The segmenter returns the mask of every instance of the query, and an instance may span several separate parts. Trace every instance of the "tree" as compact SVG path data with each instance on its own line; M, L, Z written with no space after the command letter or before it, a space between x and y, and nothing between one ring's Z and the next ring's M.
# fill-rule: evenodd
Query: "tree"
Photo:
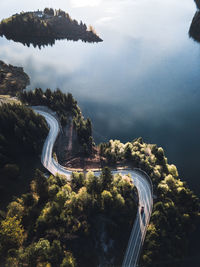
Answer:
M71 176L72 179L71 180L73 190L77 191L78 190L84 185L84 178L83 173L73 172Z
M22 263L23 261L23 266L35 267L36 266L49 266L46 264L49 264L48 261L50 253L50 242L47 240L43 238L40 238L38 242L34 242L30 244L20 256Z
M88 31L92 32L92 33L96 34L96 32L93 26L89 25Z
M88 146L85 142L83 145L83 152L85 156L88 156L89 155L89 151Z
M3 171L5 176L11 179L18 178L20 171L19 172L19 167L15 164L6 164L4 167Z
M127 144L125 147L124 154L125 159L130 160L132 159L132 151L130 145L131 144Z
M49 251L50 256L49 258L51 262L53 265L54 266L59 263L60 263L62 258L63 258L63 252L60 241L58 240L53 240L52 244L50 248L50 253Z
M102 201L102 205L103 209L107 210L108 211L110 210L113 203L113 198L111 193L109 192L111 191L104 190L101 194Z
M99 146L99 152L101 156L104 156L104 151L105 147L103 143L100 143Z
M9 249L14 248L19 248L22 244L25 238L23 226L21 225L21 221L16 217L18 216L15 216L11 217L6 217L6 219L1 222L0 233L0 244L3 246L5 255L3 256L5 256Z
M66 252L62 262L60 266L61 267L75 267L76 265L75 259L74 258L71 252Z
M102 172L100 178L102 182L102 186L103 190L108 189L111 185L111 181L112 183L113 177L111 171L108 167L106 167L102 169Z
M44 11L44 13L50 16L54 16L54 10L51 8L45 8Z
M164 158L164 152L162 148L160 147L159 147L156 153L156 156L159 161L162 161Z
M47 188L48 184L46 179L44 175L41 171L37 169L35 173L35 191L38 195L40 197L40 201L42 201L42 202L46 200L48 196L48 190Z
M88 193L92 194L96 194L100 193L100 186L99 181L97 177L95 177L93 172L88 172L86 177L86 181L87 189Z
M20 201L15 201L11 202L8 206L8 210L7 215L10 217L18 216L16 217L21 218L23 214L24 210L24 206L22 204L22 200L18 200Z

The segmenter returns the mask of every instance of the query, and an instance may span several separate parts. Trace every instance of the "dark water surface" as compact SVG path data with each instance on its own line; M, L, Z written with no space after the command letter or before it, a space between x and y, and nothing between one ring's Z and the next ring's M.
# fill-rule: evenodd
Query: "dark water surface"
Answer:
M31 78L31 88L40 87L44 89L48 87L54 89L58 87L65 92L71 92L78 101L85 116L91 117L94 127L94 134L96 142L106 141L110 139L119 139L124 142L142 136L145 142L156 143L164 148L169 162L177 165L180 175L196 193L200 194L200 104L200 46L188 38L188 30L196 8L193 0L92 0L50 1L1 0L0 7L0 19L5 18L17 12L42 9L46 6L66 10L73 18L84 21L87 25L92 24L104 42L99 44L87 44L80 42L57 41L54 46L42 49L25 47L19 43L0 38L0 59L12 64L22 65Z

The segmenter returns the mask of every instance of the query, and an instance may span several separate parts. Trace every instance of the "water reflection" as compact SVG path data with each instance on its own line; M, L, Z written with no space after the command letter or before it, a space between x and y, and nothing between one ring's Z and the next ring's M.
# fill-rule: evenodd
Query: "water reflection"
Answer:
M47 46L51 46L51 47L56 44L55 43L56 41L65 39L69 41L78 41L78 38L70 37L72 38L59 38L41 37L26 37L6 35L6 37L8 40L12 40L16 42L22 43L25 46L30 47L31 45L35 48L39 47L38 48L40 49L43 48ZM92 43L93 43L93 41L89 41Z
M200 184L196 182L200 172L199 159L200 144L198 140L200 133L200 110L199 103L200 93L199 89L200 79L199 45L188 38L188 30L191 20L196 8L193 1L184 0L180 1L176 0L123 0L79 1L68 2L59 0L50 2L52 7L67 10L71 15L79 20L83 18L87 25L92 23L104 41L98 45L92 45L79 42L74 43L61 41L56 43L53 47L47 47L42 50L25 47L15 42L0 39L0 58L8 63L15 65L22 65L31 78L32 83L29 88L40 87L45 89L49 87L53 89L60 88L66 92L71 92L78 101L85 115L91 117L93 122L95 139L97 143L112 138L120 139L124 142L131 140L139 136L143 136L145 142L155 143L165 148L169 162L177 164L180 175L187 180L190 186L196 192L200 192ZM19 1L19 9L25 11L49 6L48 1L35 1L27 4L27 0ZM8 0L7 5L2 4L0 16L5 17L19 11L14 0Z
M33 45L34 48L39 47L40 50L41 48L50 45L48 46L53 46L55 44L55 40L54 38L50 38L40 37L41 38L35 37L27 37L29 38L25 37L21 38L22 37L13 37L15 36L11 37L7 36L8 41L9 40L13 40L13 41L22 43L25 46L30 47L30 45Z

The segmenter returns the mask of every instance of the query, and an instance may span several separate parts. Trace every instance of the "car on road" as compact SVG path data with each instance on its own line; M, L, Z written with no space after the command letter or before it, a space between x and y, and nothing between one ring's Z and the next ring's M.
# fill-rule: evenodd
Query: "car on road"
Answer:
M141 214L145 213L144 212L144 206L142 206L141 209Z

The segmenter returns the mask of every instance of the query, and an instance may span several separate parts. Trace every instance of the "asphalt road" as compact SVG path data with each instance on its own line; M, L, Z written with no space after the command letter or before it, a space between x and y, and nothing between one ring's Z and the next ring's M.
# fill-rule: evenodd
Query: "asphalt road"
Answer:
M139 205L137 215L134 223L125 254L122 266L125 267L136 267L140 254L140 253L146 233L146 230L149 222L153 204L153 196L150 183L146 174L140 170L136 169L132 170L118 170L112 171L113 174L120 173L123 175L131 175L133 182L136 187L138 191L139 199ZM58 122L54 116L45 111L33 108L36 112L43 116L46 120L50 129L48 135L46 139L43 147L41 161L43 165L48 171L54 175L58 174L65 176L69 180L72 172L68 170L55 161L52 155L53 147L60 130ZM96 171L94 176L99 176L101 171ZM145 212L141 213L141 209L142 205L144 207L144 211Z

